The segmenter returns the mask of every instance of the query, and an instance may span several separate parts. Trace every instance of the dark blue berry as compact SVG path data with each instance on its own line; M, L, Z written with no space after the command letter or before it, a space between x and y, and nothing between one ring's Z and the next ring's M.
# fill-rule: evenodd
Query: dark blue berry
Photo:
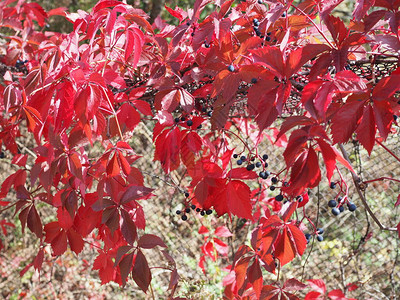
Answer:
M344 207L343 205L339 207L339 211L342 212L343 212L345 208Z
M282 15L282 17L286 17L286 13L285 11Z
M331 213L332 211L332 214L336 216L340 214L340 210L339 209L335 207L336 208L332 208Z
M207 114L208 117L211 117L212 115L212 111L209 111Z
M179 123L180 122L180 118L176 118L174 119L176 123Z
M323 236L321 235L317 235L317 239L320 243L321 242L323 241Z
M228 69L230 72L234 72L235 70L235 69L233 65L229 65L228 68Z
M333 189L336 187L336 183L335 182L331 182L330 184L330 188Z
M271 178L271 182L275 184L279 181L278 180L276 177L272 177L274 178Z
M233 154L233 158L237 158L238 156L238 154Z
M266 154L265 153L262 157L262 158L264 161L268 159L270 157Z
M189 197L189 193L187 192L184 193L185 197Z
M268 42L272 39L270 38L272 37L268 36L264 39Z
M324 229L322 228L318 228L317 231L318 234L320 235L324 233Z
M198 127L197 125L197 129L201 129L202 128L202 124L201 123Z
M187 213L191 212L190 211L190 208L186 208L185 211Z
M211 47L210 46L208 43L204 43L204 47L207 48Z
M184 222L185 221L189 218L185 215L182 215L181 218Z
M200 212L202 210L200 208L196 208L196 212Z
M237 160L237 165L242 165L243 161L241 160Z
M0 159L6 158L5 157L5 156L4 152L0 152Z
M196 208L197 207L193 204L192 203L191 207L194 211Z
M257 78L252 78L251 81L251 83L256 84L257 82Z
M247 157L246 159L246 156L242 156L239 158L243 161L246 161Z
M256 165L257 168L261 167L261 162L257 162Z
M353 212L354 211L358 208L357 207L354 203L349 203L348 206L349 211Z
M278 201L282 201L284 197L282 196L284 195L280 194L276 196L275 195L275 200Z
M262 0L258 0L258 4L263 4Z
M311 237L311 234L307 233L306 232L305 236L308 241Z
M259 177L263 179L267 179L268 177L267 173L263 171L259 173Z
M276 190L275 189L275 186L272 185L268 188L272 191Z
M177 209L176 214L180 215L178 214L181 214L181 212L182 211L178 210Z
M186 122L187 126L192 126L193 125L193 121L191 120L189 120Z
M180 119L181 121L185 121L187 119L185 117L181 117Z
M251 164L247 165L246 169L249 171L253 170L255 167L255 165L254 164Z
M296 199L299 203L303 201L303 197L301 196L297 196Z
M209 208L206 212L207 216L208 215L212 214L212 210L210 209Z
M330 207L336 207L337 205L337 204L336 200L329 200L328 205Z

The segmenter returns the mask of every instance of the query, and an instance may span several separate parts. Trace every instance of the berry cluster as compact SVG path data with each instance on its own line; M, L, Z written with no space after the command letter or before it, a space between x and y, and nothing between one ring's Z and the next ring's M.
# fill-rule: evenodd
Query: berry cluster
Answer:
M191 127L193 125L193 121L190 119L188 119L184 116L180 117L176 117L174 120L176 124L178 124L182 122L185 122L188 127ZM197 129L201 129L202 127L201 123L200 125L197 126Z
M328 201L328 207L331 207L332 209L331 211L334 216L336 216L343 212L345 210L344 205L344 200L342 197L338 197L337 200L333 199ZM347 201L347 206L349 211L354 212L357 208L357 206L353 203L349 201Z
M318 228L316 232L317 241L322 242L324 238L323 237L324 229L322 228ZM310 242L311 238L312 235L310 233L306 233L305 236L307 241L307 245Z
M176 213L177 215L181 215L181 219L184 221L186 221L188 219L188 215L186 214L189 214L191 210L196 211L194 212L200 213L201 216L207 215L211 215L213 211L212 209L206 209L208 210L202 209L193 204L189 205L188 201L187 203L186 201L185 208L186 209L181 210L177 210ZM190 193L186 192L184 194L186 198L188 198Z
M233 154L233 158L238 159L236 158L240 158L235 162L240 166L247 161L248 161L246 168L248 171L252 171L256 168L264 167L262 168L265 170L259 172L259 177L263 179L267 179L270 174L270 172L264 169L268 168L268 163L265 161L269 158L267 154L263 154L263 155L260 160L261 161L255 162L256 158L257 157L253 157L249 158L243 155L239 157L239 155L237 154Z

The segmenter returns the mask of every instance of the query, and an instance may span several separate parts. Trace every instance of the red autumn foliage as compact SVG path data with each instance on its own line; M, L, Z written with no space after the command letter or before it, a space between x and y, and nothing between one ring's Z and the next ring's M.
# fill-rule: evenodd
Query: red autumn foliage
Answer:
M197 0L191 10L165 8L179 23L176 27L158 19L151 25L146 13L120 1L100 0L91 12L68 13L62 8L47 12L36 3L9 0L0 2L0 26L9 29L0 59L4 69L0 97L0 146L14 157L12 161L17 170L2 183L0 194L2 210L14 207L24 231L26 226L40 241L39 251L30 265L40 271L46 244L50 244L54 256L62 255L68 247L77 254L85 247L85 240L93 235L103 242L93 265L104 284L112 280L124 286L130 276L144 293L148 291L152 276L144 249L166 246L160 237L142 232L146 224L141 202L152 197L153 188L144 186L143 172L134 166L139 157L127 142L140 122L152 127L155 150L154 160L159 161L165 174L182 168L191 183L187 188L195 205L204 211L212 209L220 216L240 217L257 225L252 234L250 246L241 246L234 255L229 279L225 283L226 299L300 299L294 293L307 287L296 279L291 279L282 284L267 284L263 279L263 271L274 273L305 251L307 243L301 228L302 221L294 213L310 201L307 192L323 180L321 168L325 168L328 185L340 162L352 173L352 167L335 146L348 142L353 135L370 154L375 144L398 132L393 127L393 116L400 112L397 94L400 89L399 67L377 78L359 76L351 70L351 62L383 56L398 58L400 48L398 15L399 1L357 1L352 20L348 25L331 13L341 1L302 1L298 6L291 1L219 1ZM258 175L253 169L252 158L264 163L266 159L242 139L246 135L256 147L266 138L283 147L286 167L282 172L269 174L264 166ZM205 235L200 266L204 269L205 257L228 256L228 247L221 238L232 236L226 228L207 229L202 227L199 232ZM341 290L327 293L323 281L309 280L312 290L305 299L347 299ZM52 15L62 15L73 24L73 31L65 34L41 30ZM33 161L28 169L28 156L20 154L16 138L21 136L24 127L35 137L36 145L32 153ZM256 200L255 194L265 195L265 190L279 184L281 193L288 203L282 205L275 199ZM56 221L44 224L37 207L42 202L57 208ZM243 167L233 167L234 139L247 148ZM167 252L163 252L171 267L170 291L172 299L179 277L173 259ZM88 149L98 142L106 149L102 155L90 157ZM200 14L210 1L216 10L201 19ZM295 109L291 109L291 99L294 94L301 95ZM279 130L270 126L278 119L285 119ZM17 200L7 200L6 196L13 188ZM0 219L3 234L11 223ZM258 182L260 187L254 190L252 182Z

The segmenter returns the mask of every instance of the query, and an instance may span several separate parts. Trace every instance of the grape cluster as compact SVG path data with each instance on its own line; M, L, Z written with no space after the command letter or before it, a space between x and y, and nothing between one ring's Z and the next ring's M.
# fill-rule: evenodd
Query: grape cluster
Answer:
M191 210L196 211L194 212L200 213L201 216L207 215L211 215L213 211L212 209L203 209L193 204L189 205L188 201L185 206L185 209L181 210L177 210L176 213L177 215L181 215L181 219L184 221L186 221L188 219L188 215L186 214L189 214ZM191 195L187 192L184 193L184 194L186 198L187 198Z

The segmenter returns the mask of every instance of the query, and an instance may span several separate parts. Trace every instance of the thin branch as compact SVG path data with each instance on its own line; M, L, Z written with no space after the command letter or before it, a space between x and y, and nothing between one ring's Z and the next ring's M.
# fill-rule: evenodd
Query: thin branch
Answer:
M398 161L400 162L400 158L396 155L389 149L384 145L377 139L374 140L389 153Z
M358 194L363 204L363 205L368 212L369 214L381 230L396 231L397 231L397 228L388 227L382 224L376 216L372 211L367 202L364 196L360 187L361 182L360 178L357 174L352 171L351 172L353 181L356 188ZM348 154L344 148L342 144L339 144L339 147L342 153L344 158L351 164L351 162L348 156Z

